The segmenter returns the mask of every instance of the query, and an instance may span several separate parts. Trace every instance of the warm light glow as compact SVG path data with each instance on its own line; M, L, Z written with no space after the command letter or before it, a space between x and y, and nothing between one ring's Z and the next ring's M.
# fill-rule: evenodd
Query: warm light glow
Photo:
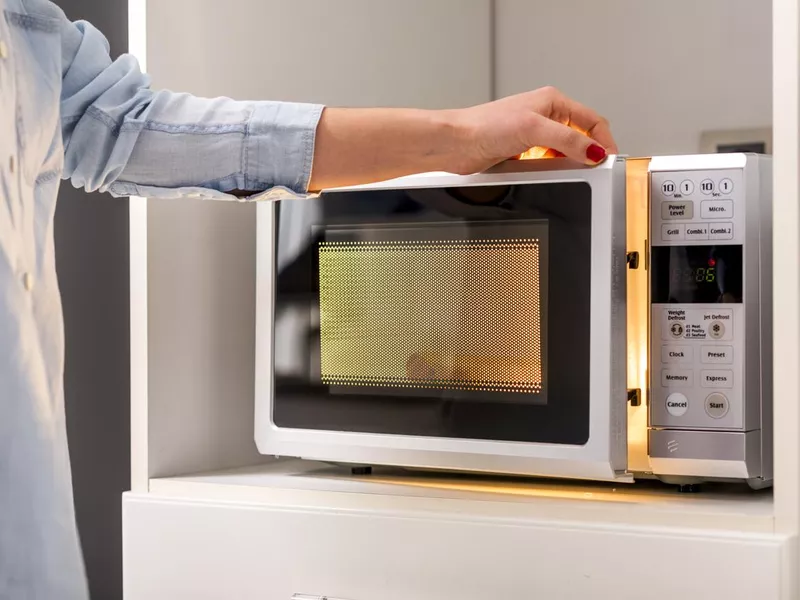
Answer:
M629 471L650 471L647 453L648 351L648 325L649 321L647 259L648 218L649 202L649 159L629 159L626 163L626 192L627 250L640 252L639 268L627 270L627 334L628 388L641 389L642 403L639 407L628 406L628 451Z
M543 390L540 291L540 240L531 238L525 239L377 242L324 242L319 246L319 269L321 332L321 372L323 382L330 385L452 389L497 392L539 393Z
M547 147L540 146L536 146L519 155L518 159L522 160L543 159L554 158L562 156L558 151ZM587 131L578 127L573 124L568 124L569 127L587 136Z

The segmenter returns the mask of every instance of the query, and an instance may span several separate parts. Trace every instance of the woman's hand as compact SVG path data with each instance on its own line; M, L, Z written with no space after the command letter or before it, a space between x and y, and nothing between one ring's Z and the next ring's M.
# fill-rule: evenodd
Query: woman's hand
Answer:
M508 97L490 103L452 112L452 119L463 140L460 145L461 151L454 170L458 173L465 174L480 172L504 160L522 155L535 147L555 150L551 155L564 155L576 161L591 165L602 161L608 153L613 154L619 152L611 134L608 121L592 110L570 99L554 88L546 87L537 90Z
M430 171L443 171L461 174L478 173L505 160L519 157L533 148L545 148L550 155L564 155L576 161L591 165L602 161L608 153L618 152L606 120L590 109L568 98L555 89L548 87L465 109L443 110L325 108L318 126L309 189L314 190L362 184Z

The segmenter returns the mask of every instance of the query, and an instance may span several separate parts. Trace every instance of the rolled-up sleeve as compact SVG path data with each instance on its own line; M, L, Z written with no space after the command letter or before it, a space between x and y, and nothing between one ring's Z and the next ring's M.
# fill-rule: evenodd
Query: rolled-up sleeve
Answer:
M316 130L323 109L322 105L278 102L242 102L224 98L208 99L166 91L151 91L149 77L142 73L134 57L125 54L115 61L110 60L108 42L98 30L86 22L71 23L64 18L62 33L63 46L61 118L65 155L64 177L76 186L123 196L131 195L158 198L194 196L215 199L243 199L233 191L252 191L251 199L277 199L307 194L311 174Z

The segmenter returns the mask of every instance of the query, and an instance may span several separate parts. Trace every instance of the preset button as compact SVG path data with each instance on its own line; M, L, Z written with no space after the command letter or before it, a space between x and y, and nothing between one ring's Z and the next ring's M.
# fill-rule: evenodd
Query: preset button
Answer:
M729 364L733 363L733 346L703 346L701 350L701 362L708 364Z

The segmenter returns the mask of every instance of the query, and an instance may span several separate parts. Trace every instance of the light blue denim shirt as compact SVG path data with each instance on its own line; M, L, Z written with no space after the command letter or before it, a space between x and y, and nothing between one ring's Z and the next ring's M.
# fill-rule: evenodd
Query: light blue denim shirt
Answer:
M111 61L106 39L87 22L71 23L57 7L46 0L0 0L0 205L0 600L86 600L87 592L74 519L63 402L64 343L61 307L54 258L53 218L60 179L68 179L76 186L121 196L134 195L165 199L191 195L213 199L233 199L230 190L258 191L253 199L274 199L306 192L312 164L316 128L322 106L271 102L238 102L228 99L205 99L152 89L131 55Z

